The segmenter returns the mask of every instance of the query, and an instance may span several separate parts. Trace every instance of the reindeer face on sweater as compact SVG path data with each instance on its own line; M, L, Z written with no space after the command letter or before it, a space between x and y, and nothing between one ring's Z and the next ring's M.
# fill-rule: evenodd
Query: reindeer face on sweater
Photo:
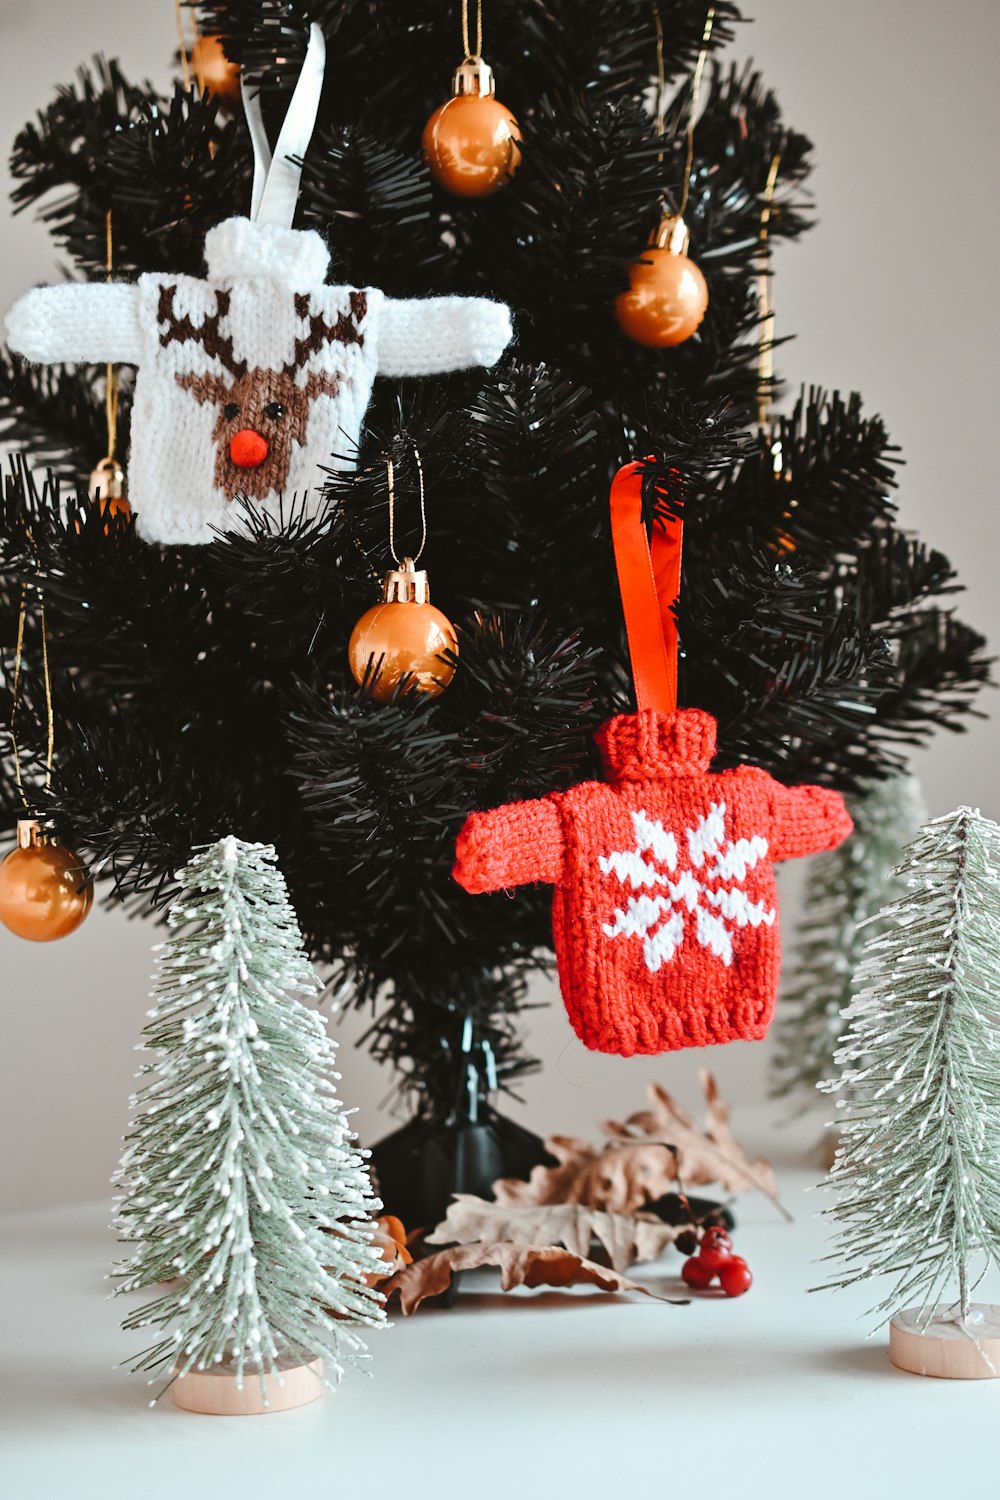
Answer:
M242 499L275 516L293 502L310 510L318 507L324 469L349 460L376 374L381 293L322 282L329 256L320 238L311 232L263 232L255 225L237 219L210 231L207 242L207 279L157 274L139 279L139 295L151 356L140 368L135 397L132 456L129 464L130 498L143 534L170 541L208 541L220 531L245 529L248 517Z
M293 357L278 369L253 366L234 356L232 338L221 330L231 310L231 292L220 288L215 293L215 310L196 326L188 315L180 319L175 310L176 284L163 284L159 290L158 322L161 347L193 342L221 364L226 374L184 372L174 376L178 385L217 413L211 433L215 446L214 483L230 502L238 493L259 501L286 489L293 447L306 445L311 407L319 396L337 397L347 373L343 370L309 369L310 357L329 348L364 344L361 325L368 310L364 292L349 291L349 310L328 325L321 311L315 312L310 294L294 294L295 316L306 324L305 332L295 338Z
M335 396L340 386L336 376L324 373L310 375L305 388L295 384L291 374L256 367L238 376L232 384L212 375L178 375L178 382L200 402L213 406L217 413L212 435L216 445L214 472L215 485L231 500L239 493L262 500L271 492L282 492L286 484L293 442L301 446L306 439L309 409L316 396L323 392Z
M245 529L248 520L240 496L276 518L293 498L306 514L318 511L325 469L351 465L375 376L417 376L495 362L511 337L509 309L482 298L387 299L381 291L326 284L329 253L319 234L234 218L215 226L205 238L206 277L157 273L141 276L137 284L73 284L34 290L21 299L7 318L10 347L34 360L137 364L127 490L141 536L163 543L209 543L221 531Z

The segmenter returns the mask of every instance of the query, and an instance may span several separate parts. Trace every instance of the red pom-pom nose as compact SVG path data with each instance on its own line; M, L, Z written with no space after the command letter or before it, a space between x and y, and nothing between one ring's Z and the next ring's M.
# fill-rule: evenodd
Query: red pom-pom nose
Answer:
M266 439L254 429L242 429L233 436L229 445L230 456L233 462L240 467L253 468L262 464L268 455L269 445Z

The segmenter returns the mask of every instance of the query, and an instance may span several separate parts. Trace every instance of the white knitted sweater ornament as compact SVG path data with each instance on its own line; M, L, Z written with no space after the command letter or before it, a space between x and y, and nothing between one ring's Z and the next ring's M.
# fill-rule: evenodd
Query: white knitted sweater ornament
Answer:
M209 543L219 531L244 529L246 516L233 499L246 495L265 511L276 515L283 494L294 495L314 514L321 468L350 465L376 376L413 377L495 363L512 337L509 308L485 298L392 299L377 289L327 285L329 253L319 233L290 229L300 172L288 158L304 156L318 107L324 57L323 34L313 25L306 59L271 163L256 98L245 96L256 162L252 218L232 218L209 231L205 243L206 278L156 273L140 275L137 283L68 284L29 291L6 317L9 347L32 361L136 364L128 492L140 536L153 543Z

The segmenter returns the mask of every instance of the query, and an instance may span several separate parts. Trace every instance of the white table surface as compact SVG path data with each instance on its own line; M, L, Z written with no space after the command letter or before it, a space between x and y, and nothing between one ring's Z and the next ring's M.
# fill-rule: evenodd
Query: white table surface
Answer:
M115 1250L105 1204L5 1216L0 1222L2 1349L0 1490L6 1500L206 1500L210 1497L375 1496L380 1500L497 1500L501 1497L697 1497L913 1500L969 1492L986 1497L1000 1494L997 1451L1000 1381L946 1382L905 1375L889 1365L885 1332L866 1342L866 1292L807 1295L828 1228L814 1216L822 1198L803 1191L816 1172L779 1167L779 1185L795 1222L786 1225L763 1198L740 1200L736 1246L753 1268L756 1284L744 1298L674 1307L635 1297L536 1292L501 1295L492 1273L466 1276L456 1306L401 1319L374 1339L373 1378L349 1374L337 1394L293 1412L246 1418L212 1418L181 1413L166 1399L150 1410L145 1380L116 1365L143 1338L118 1329L123 1307L107 1301L106 1272ZM672 1251L646 1274L664 1288L679 1292L679 1257Z

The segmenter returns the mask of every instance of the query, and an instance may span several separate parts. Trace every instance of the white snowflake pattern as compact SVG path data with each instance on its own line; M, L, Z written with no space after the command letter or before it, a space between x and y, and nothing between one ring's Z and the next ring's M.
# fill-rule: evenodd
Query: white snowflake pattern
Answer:
M630 895L624 909L616 908L614 922L602 924L606 937L642 937L645 964L652 974L672 960L684 942L688 918L692 918L696 941L728 966L732 965L734 930L773 924L777 913L762 901L752 902L743 887L747 874L767 854L768 841L759 834L733 841L725 837L726 802L712 803L697 825L684 831L683 843L658 820L639 810L632 813L636 848L599 856L600 871L641 894Z

